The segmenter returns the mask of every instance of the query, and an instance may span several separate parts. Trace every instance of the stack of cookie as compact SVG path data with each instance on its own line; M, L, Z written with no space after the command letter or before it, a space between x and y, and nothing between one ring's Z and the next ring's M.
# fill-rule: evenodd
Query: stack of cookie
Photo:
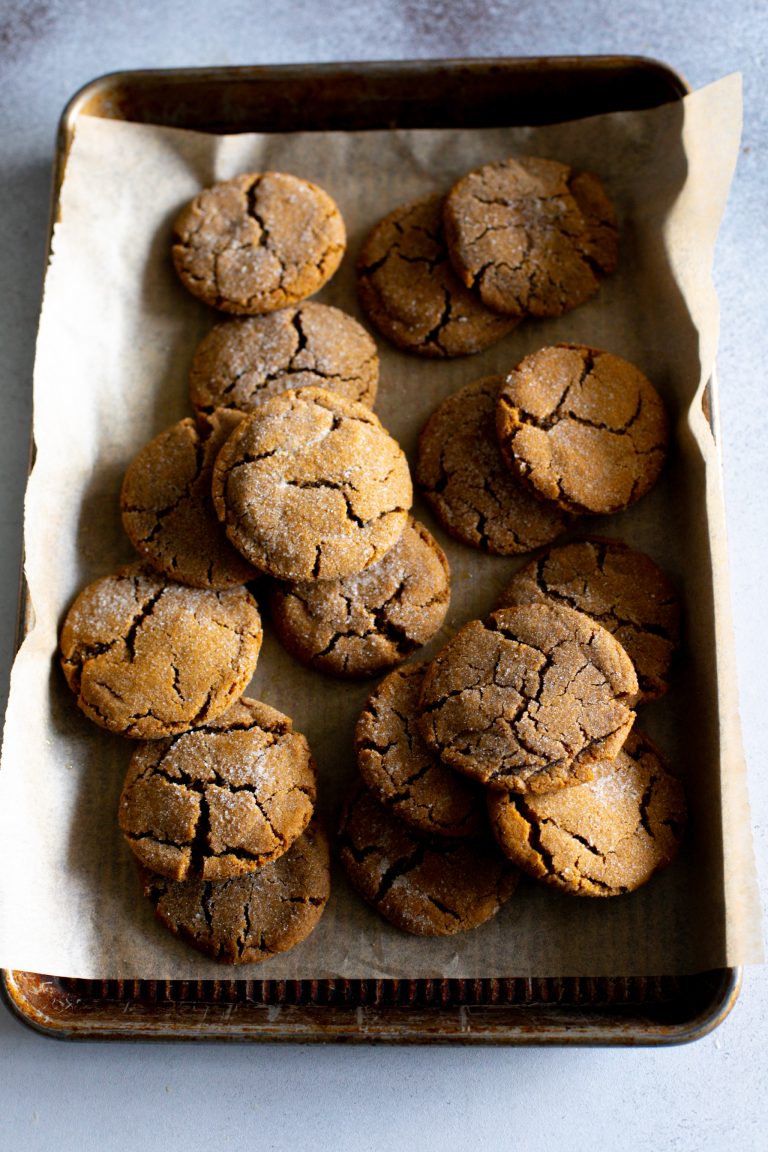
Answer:
M397 208L374 227L360 253L357 271L359 299L370 320L384 336L404 351L427 357L454 357L479 352L504 337L523 319L559 316L587 300L597 291L602 278L616 270L618 248L617 215L596 175L576 171L557 161L521 155L487 165L460 178L445 196L435 195Z

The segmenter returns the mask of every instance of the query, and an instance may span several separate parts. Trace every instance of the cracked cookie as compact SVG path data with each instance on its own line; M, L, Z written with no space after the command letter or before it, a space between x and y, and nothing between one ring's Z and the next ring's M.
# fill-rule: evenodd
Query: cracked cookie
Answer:
M533 496L510 471L501 456L496 435L496 408L503 377L489 376L469 383L443 401L424 426L419 441L415 480L425 498L445 529L460 542L490 553L505 555L525 552L549 543L566 529L568 518L560 509Z
M681 782L666 772L660 753L648 738L633 730L615 760L594 765L594 780L555 792L529 797L489 792L489 810L494 831L505 854L525 873L570 893L588 896L615 896L635 890L676 856L686 822L686 805Z
M239 413L219 411L207 419L208 435L201 431L189 417L160 433L136 455L125 473L120 498L123 525L132 544L145 559L171 579L197 588L222 588L243 584L256 576L255 570L229 542L216 514L211 495L212 468L219 451L241 418Z
M592 538L559 545L534 558L517 572L499 598L495 609L516 605L556 601L586 613L610 631L621 644L634 664L640 689L639 702L647 702L661 696L667 691L671 661L679 641L680 606L677 594L670 580L649 556L615 540Z
M343 220L334 201L323 189L291 174L277 172L246 173L201 191L179 214L174 225L173 262L183 284L195 296L214 307L232 314L256 315L292 305L317 292L335 272L345 251L346 237Z
M132 756L119 803L118 820L125 838L141 864L155 873L180 881L195 876L215 881L253 871L280 857L303 832L312 815L316 796L315 764L305 737L293 730L290 718L256 700L243 697L215 721L172 738L141 743Z
M216 325L200 343L195 351L190 372L190 393L192 405L199 415L224 407L248 413L271 396L290 388L320 386L372 407L375 399L379 372L378 353L373 339L353 317L334 307L309 301L296 307L281 309L268 315L227 320Z
M397 664L432 638L444 621L450 600L449 569L445 554L429 531L410 515L404 531L392 548L374 565L357 574L336 581L316 580L274 586L270 598L271 618L280 641L298 660L320 671L349 678L374 675Z
M585 345L563 344L543 348L523 359L507 377L498 398L497 431L503 457L518 477L536 494L570 512L604 514L622 510L648 492L658 478L666 456L668 437L668 419L663 401L648 379L631 363L615 355Z
M278 859L255 872L225 880L215 881L199 879L176 881L141 870L144 894L151 902L159 919L170 932L213 959L228 963L258 963L294 947L310 935L322 916L330 894L330 857L327 836L314 820L287 852Z
M246 416L221 450L213 472L213 501L232 543L256 567L281 580L339 579L359 572L380 560L402 535L413 496L410 474L404 452L367 407L323 389L309 387L280 393Z
M198 590L174 582L139 561L115 573L96 580L80 592L67 614L60 634L61 667L84 715L106 729L131 738L152 740L170 736L214 720L240 697L255 670L262 638L261 620L253 597L243 588L220 590Z
M489 786L521 793L550 791L591 778L593 761L616 757L636 718L629 703L636 698L638 687L635 672L623 648L609 632L579 611L558 605L538 604L502 609L483 621L471 621L461 628L427 668L421 695L421 734L430 748L452 767Z
M491 844L467 840L431 839L420 836L376 801L366 788L359 786L347 801L342 814L339 831L339 854L345 870L357 892L385 918L402 930L421 936L445 936L469 930L489 920L513 894L519 874Z
M485 306L507 316L556 317L589 299L598 289L602 278L616 269L618 254L617 216L597 176L590 173L577 173L561 162L521 155L485 165L461 178L448 193L444 205L444 224L447 247L458 277L468 287L477 291Z
M486 830L484 790L440 761L425 744L418 730L419 701L426 663L417 663L398 669L388 675L370 696L356 724L355 743L358 769L363 780L377 800L410 826L424 833L455 838L475 837Z
M457 357L479 352L497 342L516 326L517 320L491 311L458 279L449 260L442 229L442 195L424 198L397 208L377 224L368 236L358 258L357 281L359 299L370 320L384 336L404 351L435 358Z

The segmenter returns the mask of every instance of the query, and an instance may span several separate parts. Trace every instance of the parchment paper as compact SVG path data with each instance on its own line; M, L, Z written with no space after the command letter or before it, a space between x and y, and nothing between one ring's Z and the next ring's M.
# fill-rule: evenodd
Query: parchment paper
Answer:
M548 156L600 173L620 211L621 267L592 301L559 320L524 324L493 349L462 361L423 362L380 343L382 370L377 413L413 459L417 432L437 402L471 378L507 370L536 347L562 339L586 342L628 357L649 375L669 403L676 435L669 465L658 488L624 515L579 524L580 530L617 536L651 553L677 581L685 602L685 641L672 692L643 710L637 723L659 741L686 785L691 811L689 834L678 862L634 895L606 901L569 898L527 881L494 921L465 936L431 942L405 936L365 907L336 869L332 900L317 931L293 952L236 973L263 978L481 976L678 973L760 959L760 928L735 690L718 454L701 400L713 367L719 319L710 273L715 240L737 154L740 125L740 78L730 77L678 103L645 113L612 115L546 128L215 136L81 117L69 159L45 288L34 381L34 435L37 453L26 500L26 571L35 621L14 664L0 783L0 965L83 978L195 978L222 975L222 967L199 956L160 928L139 892L133 861L116 827L116 805L133 744L98 729L80 714L57 666L57 634L64 612L82 585L134 558L118 518L118 492L124 469L139 448L165 426L188 414L187 373L195 344L222 317L186 294L168 258L172 220L200 187L247 170L282 169L318 182L338 201L349 231L349 252L336 276L317 298L360 315L354 292L354 259L363 237L380 216L412 197L445 188L471 167L519 150ZM250 692L289 714L308 737L319 764L320 810L331 823L353 772L351 730L371 684L342 684L300 668L268 634ZM464 620L486 613L520 560L486 557L449 541L418 502L415 509L445 545L453 571L453 604L443 633L424 652L431 655Z

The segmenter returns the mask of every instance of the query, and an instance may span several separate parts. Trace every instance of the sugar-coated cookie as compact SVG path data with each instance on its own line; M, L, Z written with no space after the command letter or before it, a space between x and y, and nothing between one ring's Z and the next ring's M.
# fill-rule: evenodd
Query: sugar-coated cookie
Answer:
M145 868L178 881L196 876L218 880L252 871L280 857L305 829L313 813L316 796L315 764L305 737L294 730L289 717L258 701L243 697L217 720L170 739L144 742L135 749L125 780L118 810L119 825L133 852Z
M147 565L137 562L91 583L81 591L66 615L61 631L60 650L63 671L82 711L93 721L111 731L135 739L160 739L209 722L227 710L242 694L255 669L262 639L261 622L256 603L246 589L199 590L173 582Z
M314 820L291 848L276 861L254 872L230 879L217 881L195 879L176 881L145 871L142 876L144 893L152 904L158 918L170 932L213 959L232 964L261 962L292 948L308 937L318 924L330 896L330 856L327 836Z
M282 580L338 579L355 574L379 561L403 533L412 499L410 473L404 452L367 407L321 388L284 391L245 417L223 447L214 467L212 488L215 507L232 543L255 567Z
M516 792L544 792L591 778L593 761L615 757L632 727L635 715L630 706L638 691L635 672L625 651L610 633L582 613L558 605L540 604L502 609L483 621L472 621L463 626L427 667L421 695L421 733L430 748L452 767L489 786Z
M658 392L640 370L621 357L584 345L562 344L544 348L524 358L507 377L500 393L497 414L497 431L502 454L510 468L533 492L570 512L604 514L618 512L638 500L653 487L665 462L669 432L666 409Z
M294 304L318 291L337 269L346 247L345 226L336 204L322 188L289 173L268 172L243 174L202 191L179 213L174 226L173 262L182 282L191 293L212 306L229 313L251 315L265 313Z
M686 807L682 783L666 771L659 750L636 730L631 733L615 760L596 763L593 780L567 789L529 797L489 791L489 810L495 833L504 853L524 872L562 890L578 895L611 896L633 891L673 859L679 847L686 820Z
M447 194L444 206L445 237L452 262L462 283L476 290L486 306L505 315L542 317L557 316L584 302L597 291L602 278L616 269L618 253L617 217L598 177L590 173L577 173L561 162L529 156L519 156L488 164L462 177Z

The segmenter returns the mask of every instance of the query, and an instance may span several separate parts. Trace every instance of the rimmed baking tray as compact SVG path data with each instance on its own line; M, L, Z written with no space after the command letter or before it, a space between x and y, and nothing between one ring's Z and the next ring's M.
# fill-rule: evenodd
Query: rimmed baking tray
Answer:
M740 970L729 968L687 976L472 979L270 981L223 979L213 981L81 980L17 971L4 972L5 999L24 1021L49 1035L68 1038L132 1038L507 1044L675 1044L701 1037L725 1017L739 993ZM113 74L94 81L76 94L62 115L57 146L51 218L54 222L69 149L78 117L85 115L221 133L547 124L613 111L646 109L680 99L688 91L685 82L664 64L631 56L431 61L129 72ZM22 586L18 639L28 623L26 589ZM713 425L717 414L712 381L706 395Z

